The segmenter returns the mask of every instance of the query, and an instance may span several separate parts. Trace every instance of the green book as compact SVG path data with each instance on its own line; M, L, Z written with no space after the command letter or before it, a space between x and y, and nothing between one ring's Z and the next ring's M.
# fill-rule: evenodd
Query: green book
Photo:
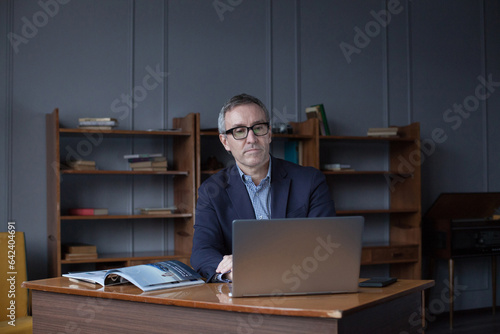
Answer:
M328 124L328 122L326 116L325 109L323 104L317 104L319 105L315 105L312 107L316 107L319 112L320 116L321 114L321 119L323 124L325 135L327 135L327 136L331 134L330 131Z

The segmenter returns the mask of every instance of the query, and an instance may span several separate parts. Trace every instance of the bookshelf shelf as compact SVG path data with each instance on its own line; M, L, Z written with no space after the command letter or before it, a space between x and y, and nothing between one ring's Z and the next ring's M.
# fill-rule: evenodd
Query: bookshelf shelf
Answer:
M195 152L199 139L199 114L189 114L182 118L173 118L173 127L177 130L157 131L129 130L93 130L61 127L59 120L59 110L55 109L52 113L46 115L47 165L47 222L48 230L49 270L50 276L60 276L64 271L63 266L71 265L72 270L78 270L77 264L107 264L120 266L174 259L189 263L192 241L196 195L197 156ZM120 214L85 216L62 215L70 208L68 203L79 204L87 187L92 191L84 198L91 201L104 190L108 197L117 198L116 202L120 203L118 195L123 192L127 197L134 189L142 187L143 182L147 190L147 185L160 183L173 196L168 202L179 208L180 212L171 214ZM62 149L96 151L96 156L108 160L117 155L112 149L123 147L128 150L138 143L143 147L168 147L174 160L173 169L164 171L100 170L80 170L60 169L62 157ZM92 244L97 235L105 235L100 240L116 238L115 232L124 234L120 220L125 220L128 226L134 226L133 230L116 249L136 249L136 244L144 241L134 239L136 234L143 238L157 230L154 226L164 230L173 224L172 231L173 235L156 250L149 252L140 252L101 254L98 247L98 259L65 260L62 245L73 240L72 229L76 227L84 229L89 226L92 230L86 240ZM137 175L137 178L115 178L121 175ZM115 212L128 211L124 208ZM92 182L95 176L99 182ZM88 145L95 142L99 144ZM144 249L154 248L150 246Z
M103 264L108 263L125 262L118 266L127 266L145 263L160 261L165 259L174 260L172 259L182 260L191 255L188 253L164 252L160 251L158 252L133 252L113 253L109 253L99 254L97 259L84 260L86 259L76 260L61 260L61 264L71 265L72 264L98 263Z
M362 146L373 143L387 147L385 156L371 155L358 157L361 161L374 158L384 161L389 166L387 170L339 171L322 171L329 177L336 177L340 175L355 179L359 182L371 182L372 178L367 181L360 181L357 177L373 175L374 179L378 176L386 179L385 186L379 185L380 196L388 196L389 207L378 209L345 209L337 207L337 215L360 215L365 216L366 224L370 224L370 217L374 215L385 214L389 215L389 245L378 246L374 248L364 247L362 264L366 265L385 264L390 264L390 275L400 278L415 279L421 279L421 187L420 164L407 163L413 161L420 161L420 127L419 122L397 128L399 137L344 136L319 136L320 149L327 144L335 143L335 150L330 154L335 154L344 147L351 151L354 145ZM406 173L398 172L407 169L410 164L412 169ZM355 193L356 189L347 189L346 192ZM402 166L402 161L407 161L406 165Z
M341 216L344 215L363 215L380 214L401 213L417 213L419 210L416 208L409 208L397 209L393 208L391 209L366 209L344 210L337 210L337 215Z
M395 171L344 171L340 170L338 171L322 170L322 172L326 175L379 175L397 175L403 177L412 177L413 174L407 173L402 173Z
M188 137L192 135L190 132L178 131L159 131L137 130L91 130L75 128L60 128L59 131L62 134L80 134L78 135L87 134L101 134L112 135L139 136L183 136Z
M325 141L329 140L334 141L350 141L371 142L414 142L415 140L414 138L404 137L391 137L359 136L336 136L330 135L332 136L320 136L320 140Z
M72 175L70 174L81 175L173 175L188 176L190 171L133 171L129 170L125 171L119 170L71 170L60 170L61 174L67 174Z
M69 215L65 215L60 217L61 220L66 220L70 221L75 220L106 220L129 219L158 219L181 218L192 218L194 214L188 213L179 213L175 214L168 214L162 215L158 214L154 214L138 215L140 214L132 215L95 215L93 216L89 215L83 216Z

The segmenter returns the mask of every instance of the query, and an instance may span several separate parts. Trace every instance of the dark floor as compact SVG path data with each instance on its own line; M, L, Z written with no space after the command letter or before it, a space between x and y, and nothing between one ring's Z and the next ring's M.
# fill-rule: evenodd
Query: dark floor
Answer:
M459 311L454 312L453 325L453 330L450 330L449 312L444 312L434 317L432 315L428 317L427 328L424 334L441 334L445 333L462 334L477 334L485 334L500 333L500 310L498 307L494 315L491 308L477 310Z

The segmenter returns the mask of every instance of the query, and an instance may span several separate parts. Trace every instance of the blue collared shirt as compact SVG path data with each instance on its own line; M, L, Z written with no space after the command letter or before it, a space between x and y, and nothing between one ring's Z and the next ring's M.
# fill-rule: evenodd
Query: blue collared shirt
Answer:
M251 176L245 175L237 165L237 167L243 182L245 185L247 190L253 206L256 219L271 219L271 194L270 190L271 174L271 158L269 161L269 167L267 175L264 179L263 178L257 187L252 180Z

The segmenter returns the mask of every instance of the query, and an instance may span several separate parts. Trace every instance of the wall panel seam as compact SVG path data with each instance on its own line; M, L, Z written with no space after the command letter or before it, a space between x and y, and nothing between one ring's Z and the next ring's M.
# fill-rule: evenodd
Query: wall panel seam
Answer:
M13 142L13 65L13 51L8 38L4 40L6 44L6 75L5 79L6 87L5 97L6 96L5 106L6 110L5 139L5 150L6 154L5 165L5 175L6 195L6 207L7 211L6 215L9 222L13 219L12 215L13 211L12 194L13 189L12 178L12 174L13 152L12 148ZM8 0L6 3L7 10L6 17L6 30L10 32L14 31L14 0Z
M163 71L167 73L165 80L163 82L164 87L163 88L162 113L164 128L168 128L168 98L169 76L169 72L168 65L169 67L168 50L169 45L168 34L168 0L163 0L163 35L162 39L163 43L162 51L163 67ZM163 250L173 249L175 245L173 247L169 245L169 239L174 240L174 235L170 233L171 228L169 228L170 224L163 223ZM164 198L164 203L168 205L169 198L166 190L169 184L169 180L163 178L163 186L165 190L162 194L166 194ZM164 141L163 145L167 145ZM166 149L166 146L163 148Z
M489 191L489 145L488 136L489 132L488 125L488 99L484 99L482 106L482 118L483 138L482 138L484 150L483 151L484 166L483 167L483 188L485 192ZM483 0L480 5L480 32L481 36L480 40L481 46L481 69L483 78L486 78L487 74L487 42L486 25L485 0Z
M408 124L411 124L413 121L413 90L412 92L413 87L412 83L413 77L413 66L412 59L413 61L412 39L412 4L411 0L407 1L407 86L408 108Z
M136 8L135 4L135 0L132 0L130 4L130 26L129 30L131 43L130 44L129 54L130 60L130 80L131 102L131 114L130 125L132 130L136 129L135 128L135 102L134 95L135 73L135 32L135 12ZM133 213L135 206L135 182L130 182L130 207ZM133 255L135 248L134 238L135 232L135 223L130 224L130 247ZM134 151L135 145L135 141L132 135L130 142L132 152Z
M163 49L162 47L163 53L163 68L166 73L167 71L167 76L163 82L164 86L163 93L163 112L164 122L165 128L168 128L168 101L169 73L169 64L168 53L169 43L168 36L169 38L168 29L168 0L164 0L163 4Z
M273 49L272 51L273 43L273 35L272 22L273 24L272 15L272 0L268 0L266 8L266 47L267 51L266 58L266 70L267 74L266 76L267 96L268 102L267 104L272 118L273 112L273 66L272 62L273 58Z
M296 56L295 63L295 76L296 104L296 108L297 112L300 116L297 119L297 121L301 121L303 112L300 112L302 107L301 102L301 93L302 95L301 88L301 40L300 35L301 27L300 23L301 17L300 4L300 0L295 0L295 8L296 12L295 19L295 58Z
M391 125L390 122L390 97L389 74L389 43L388 39L389 31L389 24L383 27L382 42L383 46L382 67L382 71L383 75L382 80L382 97L383 99L382 104L383 108L382 112L383 124L387 126ZM388 12L387 4L387 0L382 0L384 11Z
M167 72L167 76L163 82L163 111L162 109L163 123L167 129L168 127L168 98L169 76L170 70L169 72L168 46L169 48L168 32L168 0L163 0L163 47L163 71ZM163 250L174 249L175 245L171 246L169 240L174 240L174 232L170 233L173 229L170 224L163 223ZM170 180L163 178L163 186L165 190L163 193L167 194L164 199L164 203L168 204L168 194L166 190L168 187ZM165 141L163 145L167 145Z

